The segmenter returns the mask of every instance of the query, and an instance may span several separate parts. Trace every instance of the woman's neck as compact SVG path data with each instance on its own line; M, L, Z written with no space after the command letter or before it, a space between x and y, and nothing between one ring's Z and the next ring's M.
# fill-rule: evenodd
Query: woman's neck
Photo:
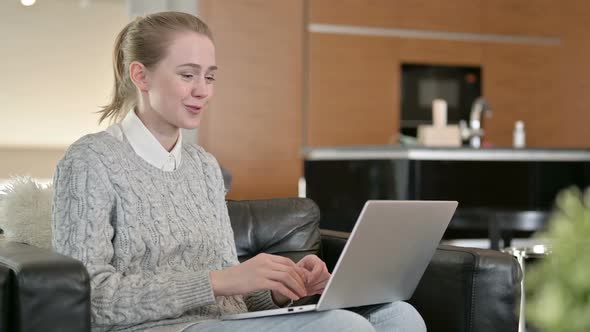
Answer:
M174 126L168 123L160 117L158 113L153 111L139 110L134 110L136 114L142 122L146 127L154 136L167 151L171 151L174 147L178 139L180 132L180 128Z

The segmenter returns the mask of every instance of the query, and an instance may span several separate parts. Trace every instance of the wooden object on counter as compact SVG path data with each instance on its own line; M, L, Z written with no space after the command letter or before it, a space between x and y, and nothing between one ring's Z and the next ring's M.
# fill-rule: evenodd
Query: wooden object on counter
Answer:
M455 125L443 126L445 127L426 125L421 125L418 128L417 136L418 134L418 143L425 146L438 147L461 147L461 140L460 135L459 126Z

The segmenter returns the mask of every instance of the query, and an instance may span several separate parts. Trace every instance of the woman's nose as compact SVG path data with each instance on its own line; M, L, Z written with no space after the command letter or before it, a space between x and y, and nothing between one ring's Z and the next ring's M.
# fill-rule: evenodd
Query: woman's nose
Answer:
M208 94L208 90L205 78L201 78L197 80L196 79L193 86L192 93L191 93L193 97L199 98L203 98L207 96Z

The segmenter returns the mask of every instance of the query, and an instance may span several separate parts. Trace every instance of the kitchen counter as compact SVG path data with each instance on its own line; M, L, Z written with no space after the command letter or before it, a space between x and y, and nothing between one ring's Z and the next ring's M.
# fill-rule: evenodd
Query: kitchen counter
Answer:
M490 215L519 216L528 211L543 214L552 208L557 194L565 188L572 186L583 188L590 186L590 149L532 149L488 148L481 149L463 148L434 148L386 145L382 146L354 146L310 148L303 150L304 166L304 179L301 191L319 205L322 217L321 224L322 228L344 231L350 231L366 200L372 199L387 200L459 200L459 212L450 227L465 223L464 219L476 223L478 219L489 219ZM519 224L519 220L514 220L514 225Z
M380 146L352 146L305 148L302 152L303 160L373 160L396 159L421 160L492 161L590 161L590 149L572 149L538 148L517 149L505 148L488 148L476 149L464 147L460 148L444 148L410 147L391 145L384 145Z

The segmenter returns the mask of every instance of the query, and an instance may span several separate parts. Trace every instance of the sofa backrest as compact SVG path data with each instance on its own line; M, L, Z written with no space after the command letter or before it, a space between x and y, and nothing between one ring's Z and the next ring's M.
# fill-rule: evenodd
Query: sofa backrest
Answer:
M296 261L309 254L320 254L319 208L312 200L300 198L283 198L281 199L228 201L228 210L234 233L238 257L242 262L260 253L266 253L282 255Z

